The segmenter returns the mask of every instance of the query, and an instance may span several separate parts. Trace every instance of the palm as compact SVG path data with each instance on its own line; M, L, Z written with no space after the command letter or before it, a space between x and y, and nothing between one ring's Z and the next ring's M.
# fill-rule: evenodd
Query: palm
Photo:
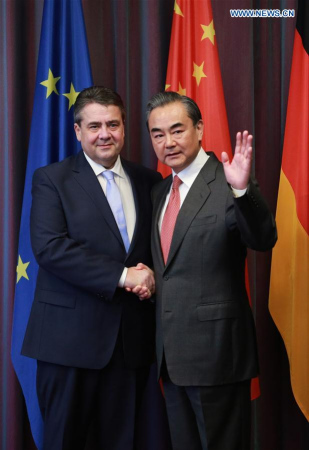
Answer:
M223 152L222 155L222 161L227 182L235 189L244 189L247 187L250 175L251 166L252 158L252 144L253 136L248 134L248 130L243 132L244 133L238 132L236 136L236 143L234 157L230 163L227 153Z

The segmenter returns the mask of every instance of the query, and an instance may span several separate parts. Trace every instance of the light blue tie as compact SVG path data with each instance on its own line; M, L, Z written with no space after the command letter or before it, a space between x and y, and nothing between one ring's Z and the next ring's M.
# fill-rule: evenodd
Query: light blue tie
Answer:
M115 219L117 224L125 246L127 252L128 252L130 245L127 229L125 216L122 203L120 192L118 187L114 179L114 174L111 170L106 170L101 173L107 180L106 192L106 196L109 204L111 208Z

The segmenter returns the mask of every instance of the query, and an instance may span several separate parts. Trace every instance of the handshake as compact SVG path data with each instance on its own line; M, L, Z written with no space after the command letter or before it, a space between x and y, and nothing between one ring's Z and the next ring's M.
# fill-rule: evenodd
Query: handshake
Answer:
M140 262L137 266L128 268L126 278L123 286L128 292L132 292L138 296L140 300L148 299L154 294L155 290L155 285L154 272L147 266L141 263Z

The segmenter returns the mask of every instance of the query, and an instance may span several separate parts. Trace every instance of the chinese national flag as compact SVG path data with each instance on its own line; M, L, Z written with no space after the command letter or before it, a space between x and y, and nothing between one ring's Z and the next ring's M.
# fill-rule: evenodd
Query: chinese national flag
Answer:
M195 100L200 108L204 122L203 147L205 151L213 151L221 160L221 152L226 151L231 158L232 153L221 76L215 31L210 0L178 0L175 2L166 81L166 90L174 91L187 96ZM168 167L159 162L158 168L164 176L172 173Z
M217 46L215 29L213 21L212 9L210 0L175 0L174 11L165 90L177 92L181 95L185 95L195 100L201 111L204 123L204 131L202 144L205 151L213 151L221 161L221 152L226 151L231 159L232 153L225 104ZM251 387L251 395L252 399L259 397L259 386L258 379L253 379ZM170 168L158 161L158 169L164 177L171 173ZM247 291L249 291L247 282Z
M299 0L298 7L298 13L295 34L284 142L276 217L278 232L278 242L273 252L270 288L269 309L284 341L290 365L291 383L295 399L304 415L309 421L309 4L307 0Z

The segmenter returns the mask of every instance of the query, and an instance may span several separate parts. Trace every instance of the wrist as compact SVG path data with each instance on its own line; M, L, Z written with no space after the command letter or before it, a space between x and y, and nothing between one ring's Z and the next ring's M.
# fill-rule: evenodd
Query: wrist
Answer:
M243 189L236 188L231 185L230 186L230 187L232 191L234 198L238 198L241 197L246 194L247 190L247 186Z
M128 271L128 268L125 267L120 278L118 283L118 287L122 288L125 287L125 283Z

